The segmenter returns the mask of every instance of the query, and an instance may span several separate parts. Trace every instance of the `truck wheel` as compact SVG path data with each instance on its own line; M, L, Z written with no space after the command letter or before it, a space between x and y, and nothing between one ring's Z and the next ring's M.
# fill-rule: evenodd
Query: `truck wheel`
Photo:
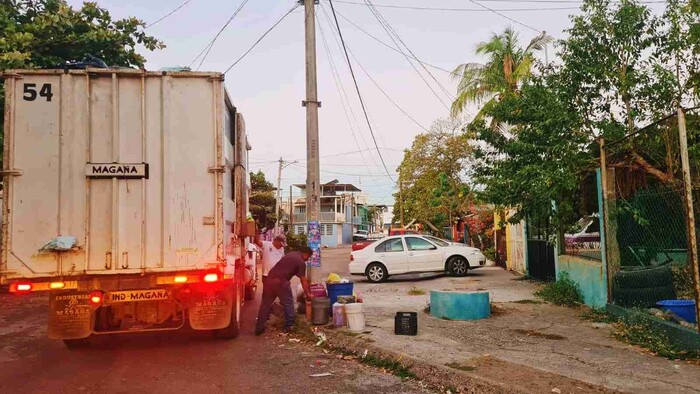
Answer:
M79 339L64 339L63 341L66 347L70 349L75 349L91 347L90 346L89 338L81 338Z
M244 299L247 301L253 300L255 297L255 295L257 287L255 286L246 286L245 289L245 294Z
M236 339L239 335L240 327L241 305L242 301L240 288L237 284L234 288L234 294L233 301L231 318L230 322L228 326L222 329L214 331L214 335L219 338L226 339Z

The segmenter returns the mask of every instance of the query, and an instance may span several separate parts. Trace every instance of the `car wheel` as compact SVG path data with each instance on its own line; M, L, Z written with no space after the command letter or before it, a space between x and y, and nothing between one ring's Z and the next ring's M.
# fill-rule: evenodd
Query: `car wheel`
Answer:
M366 271L366 275L369 281L374 283L378 283L386 281L388 277L388 273L386 267L380 263L373 263L368 266Z
M461 277L466 276L469 268L469 264L466 258L462 256L453 256L448 260L447 267L447 271L449 275Z

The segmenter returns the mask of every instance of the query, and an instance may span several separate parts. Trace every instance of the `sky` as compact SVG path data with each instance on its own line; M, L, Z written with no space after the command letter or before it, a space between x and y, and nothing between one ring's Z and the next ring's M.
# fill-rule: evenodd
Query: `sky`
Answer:
M358 186L375 203L391 204L403 149L410 147L414 138L438 118L449 116L448 108L457 86L447 72L429 67L432 77L415 62L411 63L401 53L393 51L350 24L349 20L386 44L396 47L363 0L335 0L334 5L376 141L378 152L362 111L351 75L339 43L328 0L320 0L317 12L318 97L322 104L319 113L319 127L322 183L336 180ZM286 199L291 184L306 183L306 117L302 102L305 98L304 13L301 6L291 13L242 60L226 74L226 85L235 107L244 115L250 143L252 171L262 170L274 184L277 180L277 161L281 158L290 164L282 171L281 188ZM575 0L433 0L429 2L416 0L373 0L376 9L418 59L445 70L452 70L463 62L484 62L473 54L476 44L512 25L524 45L540 31L545 31L556 39L565 38L571 15L576 13L580 2ZM201 58L192 63L223 26L244 0L191 0L178 11L147 29L148 33L163 41L168 48L154 52L140 51L147 59L146 68L150 70L174 66L199 66ZM252 0L245 5L218 38L199 69L203 71L225 71L282 16L296 4L296 0ZM154 22L183 4L186 0L97 0L115 18L134 16L148 23ZM392 6L441 8L445 10L405 9ZM549 60L556 60L555 49L550 45L548 52ZM662 10L663 4L649 4L656 11ZM77 8L83 1L69 0ZM385 171L379 152L389 172Z

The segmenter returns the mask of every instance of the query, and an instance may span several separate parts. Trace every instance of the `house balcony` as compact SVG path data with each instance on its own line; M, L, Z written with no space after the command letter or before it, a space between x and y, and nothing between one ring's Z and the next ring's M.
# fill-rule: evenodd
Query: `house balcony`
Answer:
M345 214L333 212L320 212L320 223L345 223L346 221ZM293 223L307 223L307 217L306 213L295 213L293 216Z

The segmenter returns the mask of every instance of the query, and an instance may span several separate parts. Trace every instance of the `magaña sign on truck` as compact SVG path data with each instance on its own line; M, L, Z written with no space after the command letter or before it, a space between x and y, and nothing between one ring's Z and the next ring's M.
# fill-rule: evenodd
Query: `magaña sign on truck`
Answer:
M18 70L5 72L5 100L2 243L0 258L0 282L18 296L35 291L49 291L48 335L71 346L84 344L91 335L154 330L175 330L187 325L196 330L211 330L223 337L237 337L243 299L254 290L254 281L245 266L246 247L255 228L248 221L248 145L244 121L230 101L220 73L180 72L152 72L116 69L89 69L85 70Z

